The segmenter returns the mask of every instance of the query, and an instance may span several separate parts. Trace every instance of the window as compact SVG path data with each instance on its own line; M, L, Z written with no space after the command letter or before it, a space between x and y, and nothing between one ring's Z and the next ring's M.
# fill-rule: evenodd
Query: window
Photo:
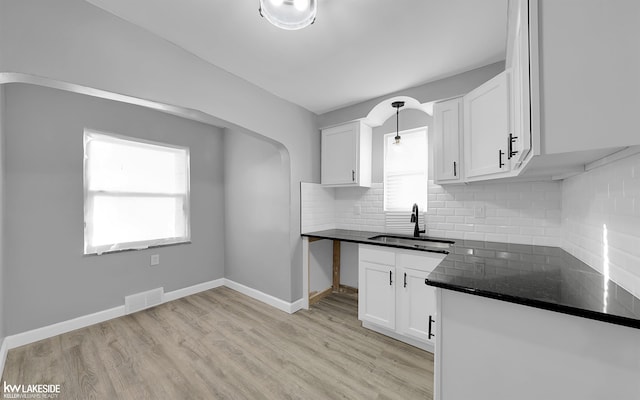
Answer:
M84 137L84 254L91 254L130 249L139 249L159 245L186 242L190 240L189 211L189 150L185 148L155 143L85 130Z
M384 211L393 211L410 212L413 204L417 203L421 211L426 211L427 199L427 154L427 127L400 132L401 140L399 144L395 144L395 132L385 135L384 140Z

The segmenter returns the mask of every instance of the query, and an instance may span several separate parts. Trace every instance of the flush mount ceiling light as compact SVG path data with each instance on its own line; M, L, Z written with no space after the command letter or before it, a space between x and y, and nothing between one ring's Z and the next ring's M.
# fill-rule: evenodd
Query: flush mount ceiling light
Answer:
M260 6L259 11L261 16L265 18L272 24L277 27L288 30L298 30L310 25L315 21L317 8L317 0L260 0Z
M395 144L399 144L400 142L401 137L399 134L399 109L405 105L405 101L397 101L392 103L392 107L396 108L397 126L396 132L396 136L394 137L395 143Z

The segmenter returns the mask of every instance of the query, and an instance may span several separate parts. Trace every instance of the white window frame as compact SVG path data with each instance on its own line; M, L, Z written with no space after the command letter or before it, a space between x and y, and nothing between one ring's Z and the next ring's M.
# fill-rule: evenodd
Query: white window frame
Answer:
M84 157L83 166L84 224L84 255L109 253L130 250L138 250L162 246L191 242L190 205L190 147L181 146L132 137L85 128L83 136L83 153ZM141 144L181 150L186 151L185 162L186 181L184 194L127 192L113 192L97 191L93 193L89 189L89 178L87 173L88 163L87 150L86 146L92 136L104 136L118 140L127 141ZM93 194L99 194L112 193L119 196L128 195L146 197L179 197L183 199L185 218L185 236L128 242L115 243L107 245L91 246L87 240L93 228L92 222L89 214L92 208Z
M388 175L387 167L388 167L387 163L388 139L396 136L396 132L392 132L384 135L383 142L383 186L384 190L383 201L383 209L386 214L395 213L411 213L411 208L395 208L389 209L387 205L387 173ZM421 213L427 212L428 200L428 172L429 168L428 151L428 127L425 126L417 128L402 131L398 132L401 137L407 135L418 132L424 132L426 139L426 145L424 151L426 162L424 173L425 177L424 181L425 189L425 197L422 202L417 201ZM402 145L402 138L399 144Z

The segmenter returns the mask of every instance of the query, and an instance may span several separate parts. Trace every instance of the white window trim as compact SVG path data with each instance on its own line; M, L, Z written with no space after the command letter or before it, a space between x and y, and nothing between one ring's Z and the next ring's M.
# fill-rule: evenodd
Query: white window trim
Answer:
M108 253L135 250L139 250L169 245L191 243L190 186L190 151L189 147L170 144L101 131L93 129L85 128L83 135L83 155L86 155L86 148L88 141L88 135L94 134L101 135L132 142L182 150L186 150L186 194L155 194L131 192L120 193L134 196L167 197L180 197L184 198L185 218L185 225L186 236L131 242L126 242L97 246L89 246L86 242L86 238L92 228L92 224L88 222L88 214L92 207L88 207L94 196L90 196L90 192L97 193L115 193L117 192L94 191L90 191L88 178L86 173L87 169L87 160L86 156L83 160L83 212L84 230L83 235L85 255L99 255Z

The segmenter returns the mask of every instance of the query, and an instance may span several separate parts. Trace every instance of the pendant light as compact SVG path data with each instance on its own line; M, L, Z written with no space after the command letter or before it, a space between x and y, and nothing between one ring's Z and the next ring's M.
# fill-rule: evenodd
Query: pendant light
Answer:
M396 136L394 137L395 141L395 144L399 144L401 139L401 137L399 134L399 109L405 105L405 101L397 101L392 103L392 107L396 108L397 127L396 132Z
M317 0L260 0L260 6L259 11L261 16L265 18L273 25L282 29L289 30L297 30L308 26L315 21L317 8Z

